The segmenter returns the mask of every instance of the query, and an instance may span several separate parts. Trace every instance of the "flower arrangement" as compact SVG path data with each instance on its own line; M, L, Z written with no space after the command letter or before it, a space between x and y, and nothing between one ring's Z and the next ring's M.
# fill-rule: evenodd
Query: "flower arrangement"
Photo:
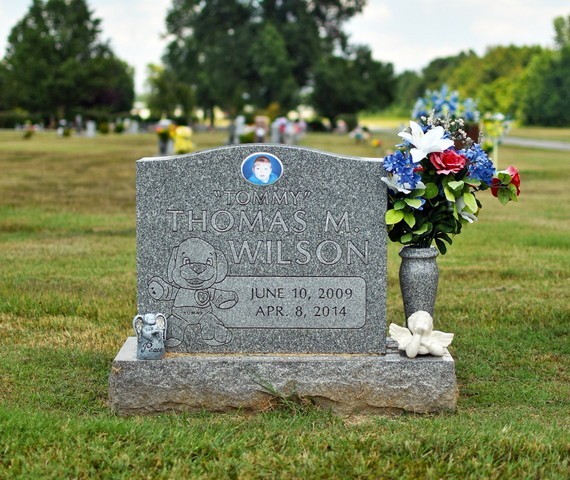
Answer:
M495 165L498 165L499 149L499 145L502 139L507 132L510 126L510 122L505 117L502 113L495 113L487 112L483 117L482 123L485 140L483 147L487 152L492 152Z
M482 122L485 136L489 137L493 139L500 139L507 133L510 126L510 121L506 119L505 115L499 112L495 113L487 112L483 117Z
M157 135L161 141L166 142L169 140L174 138L175 134L176 126L172 123L168 125L160 124L156 125L155 131Z
M517 201L520 191L520 176L516 168L512 166L503 171L497 172L492 162L480 145L469 139L463 129L464 119L442 119L432 115L418 123L410 120L410 127L397 134L405 141L397 146L397 150L383 159L383 165L387 175L381 179L388 185L388 209L385 216L390 240L414 247L430 247L434 241L439 253L446 254L447 245L452 243L452 236L460 233L464 224L476 222L481 205L475 194L488 188L503 205L512 200ZM458 150L455 145L463 145Z
M461 100L457 91L450 91L446 85L443 85L439 91L435 90L427 90L424 97L417 98L412 114L412 118L417 121L420 121L422 117L427 117L433 113L437 118L451 118L449 119L462 118L466 123L473 122L478 122L480 117L480 113L477 109L477 104L473 99L469 98Z

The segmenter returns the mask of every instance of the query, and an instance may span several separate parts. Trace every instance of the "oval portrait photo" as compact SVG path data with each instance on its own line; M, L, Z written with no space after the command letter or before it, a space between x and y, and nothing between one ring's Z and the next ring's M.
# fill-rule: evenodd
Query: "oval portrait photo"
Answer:
M254 185L270 185L278 181L282 175L283 171L283 166L280 160L275 156L269 153L263 152L259 152L250 155L242 162L241 171L245 180Z

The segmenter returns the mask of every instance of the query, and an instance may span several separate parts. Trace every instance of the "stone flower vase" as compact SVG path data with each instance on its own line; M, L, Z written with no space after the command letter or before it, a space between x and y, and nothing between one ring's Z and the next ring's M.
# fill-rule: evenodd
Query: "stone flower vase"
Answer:
M433 316L433 314L437 291L439 274L436 259L439 252L435 247L421 248L406 246L400 250L399 254L402 259L399 272L401 294L403 299L404 309L406 321L411 315L417 311L422 310L427 312Z

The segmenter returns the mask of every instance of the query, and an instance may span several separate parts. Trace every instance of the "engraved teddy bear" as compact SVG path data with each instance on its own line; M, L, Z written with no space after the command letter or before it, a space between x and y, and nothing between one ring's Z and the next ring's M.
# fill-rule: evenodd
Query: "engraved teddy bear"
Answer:
M148 291L153 299L163 301L173 300L171 315L168 319L167 339L165 343L167 347L176 347L189 340L191 333L191 324L199 326L202 341L211 346L218 346L226 344L232 340L232 333L215 314L214 308L229 309L238 303L237 292L218 289L213 286L224 280L228 271L228 263L223 253L202 239L192 237L183 241L172 250L167 269L168 281L156 275L148 282Z

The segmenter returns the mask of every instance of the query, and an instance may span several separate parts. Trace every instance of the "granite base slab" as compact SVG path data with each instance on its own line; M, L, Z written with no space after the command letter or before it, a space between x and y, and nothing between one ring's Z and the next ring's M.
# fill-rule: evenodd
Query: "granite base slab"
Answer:
M196 354L172 355L160 360L136 360L136 337L129 337L115 358L110 376L110 403L113 410L122 415L148 414L177 411L261 411L273 408L284 398L294 398L307 401L341 414L394 413L408 412L423 413L454 411L456 407L457 391L454 361L448 352L442 357L425 356L409 359L398 351L394 342L388 338L386 355L347 354L343 355L290 354L270 355L236 354Z

